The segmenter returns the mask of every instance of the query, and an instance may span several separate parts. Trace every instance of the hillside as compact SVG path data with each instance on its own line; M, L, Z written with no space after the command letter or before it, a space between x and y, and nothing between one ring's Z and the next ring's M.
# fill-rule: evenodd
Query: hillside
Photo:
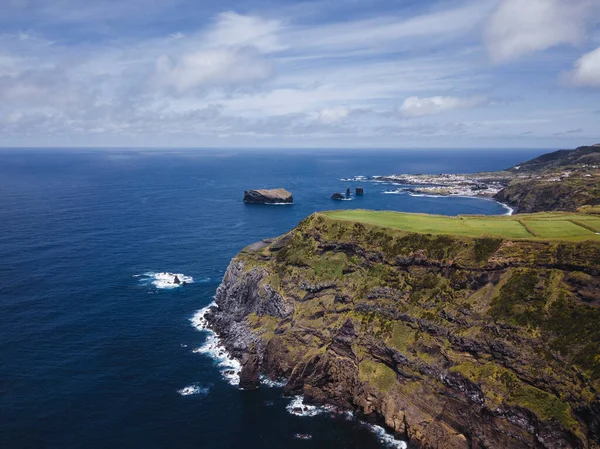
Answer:
M307 402L326 403L354 411L363 419L379 421L415 448L599 448L600 436L600 244L595 233L598 217L572 214L548 214L517 219L481 220L476 217L449 218L362 211L337 212L314 214L301 222L298 227L280 238L251 245L232 260L216 296L216 306L207 318L230 352L243 361L242 380L249 387L259 372L285 381L287 394L303 394Z
M514 177L506 187L495 195L496 200L510 205L516 209L517 213L528 213L546 211L574 211L583 206L600 206L600 145L582 147L572 150L561 150L543 155L539 157L517 165L508 170Z
M546 154L519 164L510 168L509 171L518 172L542 172L552 170L562 169L589 164L590 165L600 165L600 144L590 146L583 146L573 150L560 150Z

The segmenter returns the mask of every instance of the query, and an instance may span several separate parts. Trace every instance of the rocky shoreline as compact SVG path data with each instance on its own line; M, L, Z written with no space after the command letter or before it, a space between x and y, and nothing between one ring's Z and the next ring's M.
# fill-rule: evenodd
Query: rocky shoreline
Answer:
M580 147L574 150L559 150L522 163L503 171L468 174L440 174L436 175L416 174L402 174L368 177L362 176L342 180L345 181L376 182L400 186L397 191L387 193L404 193L440 196L486 197L494 199L513 208L516 213L532 213L546 211L574 211L583 206L594 207L600 206L600 145Z
M598 312L576 297L594 291L593 281L599 272L600 250L597 245L524 243L510 241L416 236L332 221L316 215L304 221L296 230L268 244L247 249L231 261L215 299L217 306L206 315L210 328L217 332L228 351L241 362L241 375L246 389L256 386L261 375L287 382L283 391L288 395L303 395L307 404L327 404L353 411L362 419L382 423L412 447L437 448L597 448L600 437L600 402L598 378L586 370L574 369L568 360L580 353L576 346L539 356L546 346L559 348L560 330L544 331L549 325L540 315L536 333L524 326L499 304L494 292L528 288L544 297L544 289L552 287L565 292L564 299L555 298L547 305L549 318L561 312L557 307L565 301L591 317ZM383 241L404 242L404 249L386 250ZM570 329L569 318L562 318L562 326ZM375 271L379 280L373 284Z
M378 182L389 183L393 185L407 185L412 187L405 187L400 189L404 191L420 194L444 196L483 197L492 198L508 185L512 177L502 174L497 175L487 174L483 176L455 174L423 175L412 175L400 174L402 175L378 176L370 178L371 181Z

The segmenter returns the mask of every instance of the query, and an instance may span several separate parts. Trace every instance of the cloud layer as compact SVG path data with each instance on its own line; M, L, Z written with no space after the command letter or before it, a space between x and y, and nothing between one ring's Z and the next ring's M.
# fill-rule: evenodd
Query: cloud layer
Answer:
M600 88L600 36L592 12L598 11L599 0L477 0L437 1L391 8L389 3L374 1L368 10L357 8L356 2L290 4L256 4L250 12L242 4L209 2L201 9L186 0L163 0L148 4L139 0L85 2L62 0L49 7L45 2L13 0L0 16L5 34L0 35L0 145L152 145L161 144L203 146L229 145L273 146L369 145L374 146L412 145L437 146L451 142L458 146L536 145L556 139L600 139L593 124L595 103L581 88Z

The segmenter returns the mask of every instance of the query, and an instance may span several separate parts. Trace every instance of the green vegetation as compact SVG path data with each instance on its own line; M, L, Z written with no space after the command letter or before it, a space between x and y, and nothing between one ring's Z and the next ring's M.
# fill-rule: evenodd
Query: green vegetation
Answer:
M428 234L446 234L475 237L491 236L512 239L550 240L554 239L578 241L583 240L595 240L600 241L600 235L587 228L579 226L571 221L575 219L592 226L599 220L588 215L553 213L522 215L517 217L499 216L468 216L450 217L433 215L415 214L381 211L355 210L322 212L328 217L337 220L350 221L370 224L413 232ZM521 222L526 223L527 229Z
M459 372L482 391L487 409L523 407L549 425L563 426L583 441L591 441L583 421L595 403L600 386L600 309L597 302L597 274L600 269L600 242L592 229L599 225L600 217L592 214L560 213L523 214L516 217L448 217L368 211L338 211L312 214L285 236L285 243L249 248L237 257L251 270L263 270L262 286L268 284L294 308L287 318L248 314L247 323L270 351L272 362L287 375L295 370L312 371L313 388L321 389L321 382L337 383L335 391L351 391L360 396L365 391L391 404L395 401L430 402L443 408L442 398L452 395L469 407L469 397L439 379L451 372ZM356 388L359 382L372 386L368 389ZM509 429L512 424L504 424L499 427Z
M475 244L474 249L476 261L479 262L487 261L491 256L492 254L496 252L502 243L501 239L485 237L475 239Z
M525 407L533 411L542 420L556 419L568 429L577 430L577 423L568 404L550 393L546 392L523 382L512 372L496 364L491 362L480 365L470 362L466 362L453 367L450 371L459 372L470 380L481 385L486 398L490 403L491 408L495 408L503 402L509 405L515 405Z
M391 368L381 363L375 362L369 359L365 359L359 363L359 377L361 381L369 383L376 387L379 390L385 393L397 382L396 373Z
M553 337L550 343L551 348L572 359L574 363L584 370L593 378L600 379L600 358L598 351L600 340L600 310L570 297L567 290L560 284L562 275L556 271L528 269L516 270L499 290L498 295L494 298L490 312L493 318L517 325L533 327L545 332Z
M584 238L595 234L588 229L577 225L570 221L564 220L524 220L527 225L532 229L535 235L548 238L575 238L582 237Z

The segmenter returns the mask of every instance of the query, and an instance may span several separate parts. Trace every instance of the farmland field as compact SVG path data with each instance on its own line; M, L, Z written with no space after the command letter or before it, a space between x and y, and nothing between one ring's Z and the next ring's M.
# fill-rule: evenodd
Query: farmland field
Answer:
M355 210L346 210L342 211L331 211L321 213L332 219L348 221L354 221L413 232L436 234L450 234L476 237L486 235L514 239L548 240L552 239L571 240L593 240L600 241L600 235L593 231L600 228L600 218L591 215L570 213L554 213L528 214L512 216L464 216L454 217L381 211Z

